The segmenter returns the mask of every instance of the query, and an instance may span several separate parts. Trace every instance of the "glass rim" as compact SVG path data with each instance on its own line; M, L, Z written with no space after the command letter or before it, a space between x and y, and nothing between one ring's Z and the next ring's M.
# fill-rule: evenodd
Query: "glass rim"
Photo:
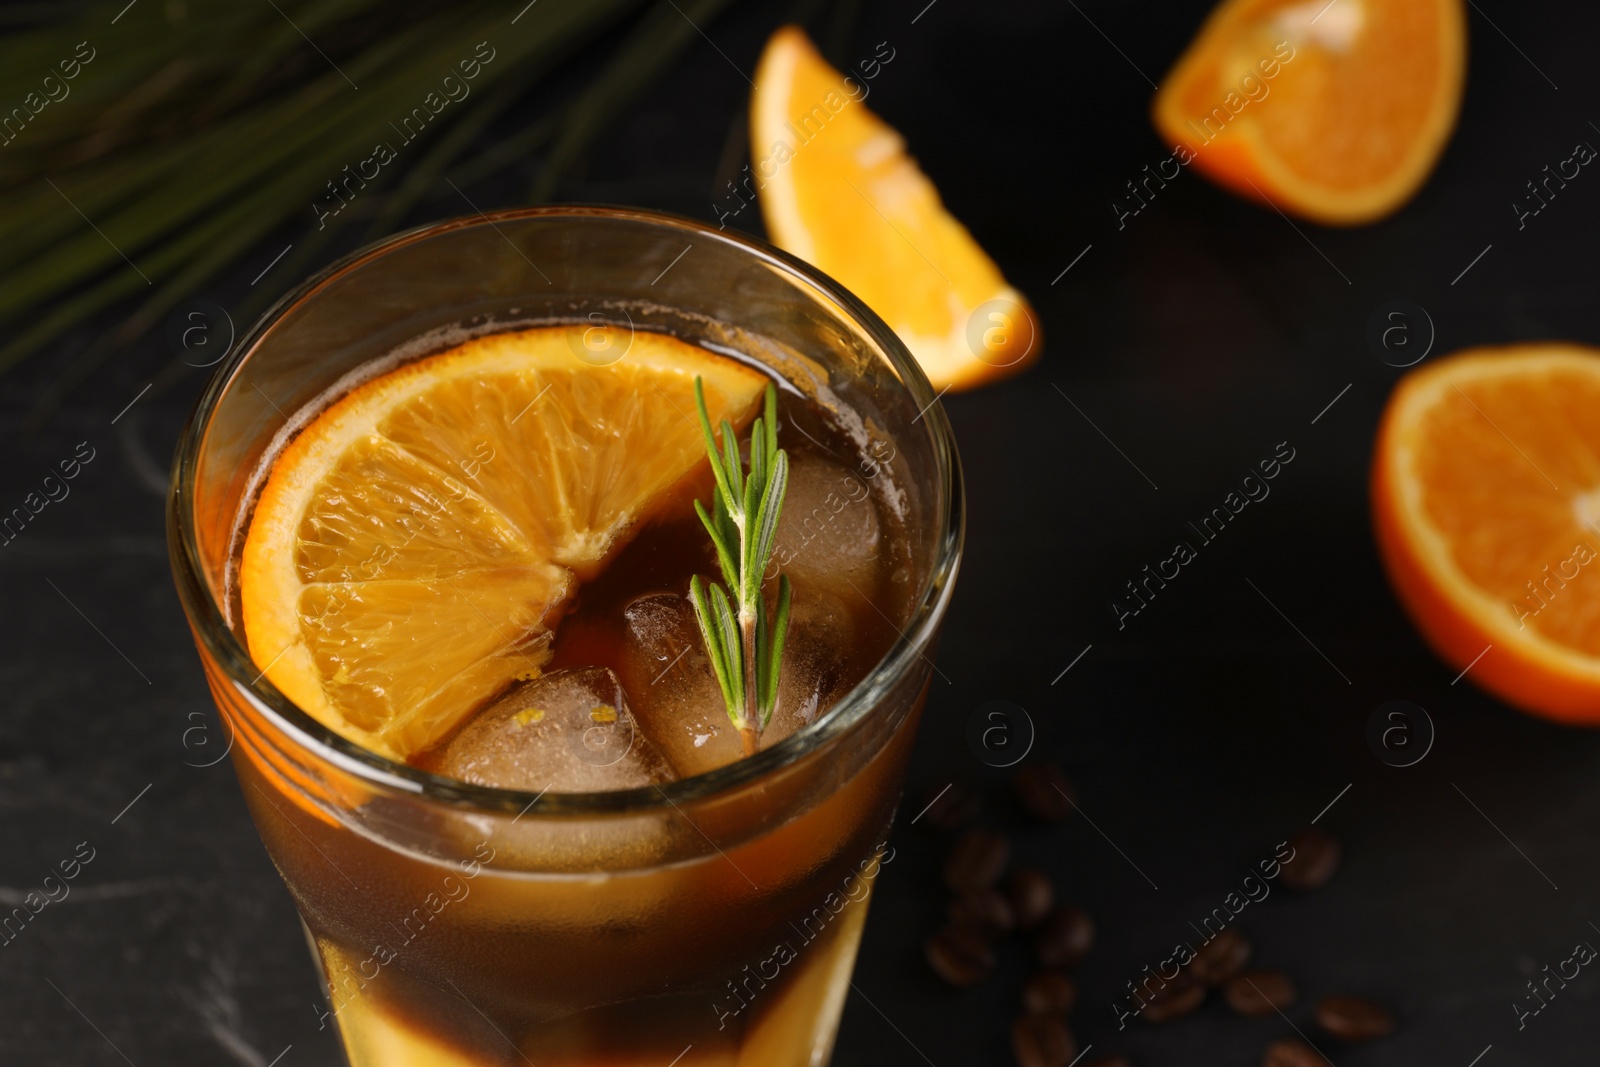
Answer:
M549 816L640 812L666 808L732 791L792 765L864 720L922 658L948 606L964 541L965 499L960 463L949 421L920 365L888 325L842 285L811 265L750 235L733 233L684 216L650 210L594 204L565 204L477 213L413 227L365 245L330 264L284 294L257 319L213 372L181 429L168 491L168 550L182 606L199 640L234 688L291 743L376 786L487 811ZM817 720L752 756L694 776L626 790L572 793L537 792L470 784L384 757L343 737L289 700L259 671L203 577L191 499L197 463L217 403L251 355L287 315L346 274L393 251L451 231L537 217L556 219L601 218L645 223L728 245L832 300L878 347L921 410L940 475L936 489L942 517L932 564L894 643L867 675Z

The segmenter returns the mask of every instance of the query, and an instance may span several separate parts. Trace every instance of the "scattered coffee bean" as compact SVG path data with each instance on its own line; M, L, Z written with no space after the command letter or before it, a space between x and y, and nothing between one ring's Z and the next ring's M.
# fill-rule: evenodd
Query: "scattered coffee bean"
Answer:
M1327 1061L1312 1047L1296 1039L1287 1039L1274 1042L1266 1048L1261 1067L1327 1067Z
M982 809L982 795L967 783L955 782L946 787L936 787L930 790L923 800L920 816L913 816L920 822L934 829L949 831L958 829L974 820Z
M1029 1013L1063 1015L1069 1014L1076 1001L1078 993L1076 981L1060 971L1048 970L1034 973L1023 987L1022 1000L1024 1007Z
M1199 1007L1204 1000L1207 991L1206 986L1180 972L1179 976L1154 992L1146 1001L1139 1015L1151 1023L1162 1023L1179 1018L1190 1013Z
M972 829L958 838L947 857L943 872L946 885L954 892L977 888L992 888L998 881L1005 869L1009 856L1010 848L1008 840L1001 835L980 829Z
M1095 933L1093 922L1085 912L1071 905L1062 905L1054 910L1045 920L1035 938L1035 951L1040 963L1048 967L1072 967L1079 963L1093 946Z
M1024 1015L1016 1020L1012 1028L1012 1046L1019 1067L1066 1067L1077 1054L1076 1041L1064 1021L1057 1017L1046 1015Z
M1252 944L1237 927L1228 926L1201 947L1189 965L1189 970L1195 979L1212 986L1217 986L1237 974L1248 961L1252 952Z
M994 889L969 889L952 900L948 910L948 916L952 923L970 925L980 929L991 935L1003 935L1011 932L1017 926L1017 916L1009 899Z
M1338 867L1342 852L1339 840L1319 829L1310 827L1289 839L1288 844L1294 850L1292 858L1281 866L1281 881L1288 888L1301 891L1320 888L1332 878Z
M1229 980L1224 987L1225 998L1230 1007L1240 1014L1253 1017L1273 1014L1275 1010L1281 1010L1295 1003L1297 992L1293 981L1281 971L1255 970L1242 973Z
M987 977L995 966L995 955L987 939L982 932L972 926L952 923L942 928L927 940L924 947L926 959L938 975L951 985L963 988L976 985Z
M1006 880L1005 889L1015 914L1017 925L1022 930L1033 930L1048 916L1054 904L1054 889L1049 877L1042 872L1031 868L1020 868L1013 871Z
M1082 1067L1131 1067L1130 1061L1126 1057L1119 1054L1100 1058L1087 1063Z
M1062 822L1075 811L1076 793L1062 771L1053 763L1034 763L1022 766L1015 773L1012 784L1018 800L1027 813L1039 820L1047 822Z
M1319 1026L1330 1034L1344 1041L1353 1042L1375 1039L1392 1033L1396 1026L1394 1015L1383 1005L1367 999L1349 996L1329 996L1321 1000L1315 1007L1315 1018Z

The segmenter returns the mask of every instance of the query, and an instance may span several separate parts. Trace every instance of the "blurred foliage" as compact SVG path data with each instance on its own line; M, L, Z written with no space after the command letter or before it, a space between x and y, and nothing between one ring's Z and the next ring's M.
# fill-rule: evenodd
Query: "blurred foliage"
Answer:
M100 311L140 297L134 313L63 367L46 404L70 390L114 349L161 322L174 306L278 227L302 217L310 232L274 270L305 273L335 236L364 221L367 238L391 230L423 199L537 153L542 162L530 196L547 199L609 123L688 49L731 0L543 0L528 5L462 0L446 5L406 0L114 0L110 3L27 4L14 8L0 46L0 341L1 372ZM380 140L399 154L321 229L313 203L339 204L329 184L369 157ZM396 126L451 74L471 91L439 112L408 142ZM598 41L602 61L549 85L558 66ZM485 149L482 134L513 107L528 119ZM459 67L482 42L494 53L469 82ZM265 286L239 314L252 318L274 291Z

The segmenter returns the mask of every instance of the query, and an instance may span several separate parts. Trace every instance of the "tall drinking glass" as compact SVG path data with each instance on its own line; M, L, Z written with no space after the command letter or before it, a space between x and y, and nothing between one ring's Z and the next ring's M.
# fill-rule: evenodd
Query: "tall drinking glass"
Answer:
M820 1065L828 1061L875 877L892 855L884 847L933 664L930 659L959 562L963 525L960 471L948 424L914 358L876 316L824 274L762 244L683 219L632 210L561 206L455 220L402 234L346 258L294 290L244 336L208 386L180 438L170 499L169 540L176 581L217 706L234 737L231 757L261 837L293 896L329 993L321 1021L335 1027L354 1066L636 1064ZM293 416L374 359L423 357L463 336L552 322L588 324L594 341L573 358L622 359L634 331L659 330L762 366L849 425L870 453L909 539L903 605L883 605L901 636L868 675L816 721L751 757L686 780L607 793L531 793L469 785L384 758L339 736L282 696L247 653L238 611L237 557L262 471L296 428Z

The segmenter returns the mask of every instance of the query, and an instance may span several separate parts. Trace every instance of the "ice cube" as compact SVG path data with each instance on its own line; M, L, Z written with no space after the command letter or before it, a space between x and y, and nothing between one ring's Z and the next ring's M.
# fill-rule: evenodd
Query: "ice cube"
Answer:
M620 673L634 700L641 727L681 777L691 776L740 759L743 753L741 739L728 717L723 696L709 665L691 603L684 597L672 594L653 594L635 598L624 609L627 637Z
M848 650L856 634L852 618L841 600L814 587L804 593L796 591L780 669L778 703L763 733L763 745L768 745L813 722L844 696L853 680L843 676Z
M875 592L882 532L869 480L849 468L806 453L793 458L772 560L777 569L788 575L797 588L820 589L848 598L853 587L858 594L871 597Z
M700 774L744 757L742 738L729 719L724 698L709 664L691 602L674 594L652 594L632 600L626 607L627 643L621 670L643 732L653 740L681 778ZM813 589L802 601L797 592L780 672L778 704L762 733L761 744L766 748L812 722L832 706L848 687L841 670L853 631L850 615L841 600Z
M475 784L530 791L593 792L633 788L672 779L668 764L638 726L623 687L616 674L606 668L588 667L553 671L517 685L471 718L430 761L429 770Z

